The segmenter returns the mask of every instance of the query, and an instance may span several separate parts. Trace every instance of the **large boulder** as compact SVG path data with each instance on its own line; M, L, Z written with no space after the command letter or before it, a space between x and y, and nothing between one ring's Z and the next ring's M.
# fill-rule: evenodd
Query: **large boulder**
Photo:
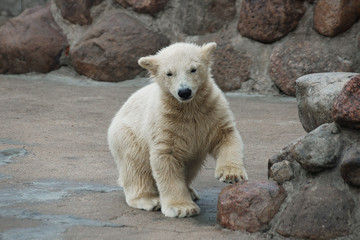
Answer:
M244 0L241 2L240 17L238 25L238 30L242 36L266 43L271 43L283 37L296 28L306 9L302 0L292 1L294 0L275 0L271 1L263 0Z
M353 76L358 75L355 73L319 73L315 74L311 74L300 77L296 81L296 94L299 118L304 128L308 133L324 123L329 123L333 122L332 110L335 101L345 85Z
M275 47L270 57L269 70L269 74L272 80L279 89L286 94L291 96L295 96L295 82L297 78L307 74L323 72L352 72L352 62L343 58L341 54L337 52L337 50L332 48L327 45L323 45L320 41L307 41L295 40L282 43Z
M147 13L153 15L164 9L168 1L169 0L112 0L115 2L126 8L130 7L131 8L135 11L141 13Z
M250 55L243 51L237 49L233 46L231 42L218 42L218 46L214 58L214 63L212 68L212 72L214 76L215 80L218 85L223 91L227 91L236 90L241 88L242 83L248 80L250 72L251 59Z
M84 25L88 25L92 23L92 19L90 11L91 7L99 4L104 0L55 0L55 2L57 6L60 10L62 17L67 20L74 24Z
M337 97L333 105L333 111L332 113L334 121L343 126L348 127L355 129L360 129L360 74L351 78L351 80L347 82L341 92Z
M160 34L149 30L143 26L140 22L125 14L119 12L109 16L105 16L95 24L93 24L76 45L72 48L70 53L75 70L79 73L99 81L117 82L133 78L143 70L137 63L139 57L152 54L169 44L168 39Z
M64 49L65 49L68 44L66 38L54 20L50 10L50 6L41 6L28 9L18 16L10 20L0 27L0 73L17 73L38 72L47 73L60 67L60 58Z
M347 30L356 22L360 15L360 1L356 0L331 0L333 1L325 0L319 0L316 4L314 10L314 29L319 33L325 36L332 37L344 32Z
M340 128L334 123L321 125L310 133L288 145L278 154L269 159L268 166L268 176L273 180L282 185L286 191L288 196L283 209L273 220L276 232L285 237L307 238L314 239L329 239L346 236L350 239L358 239L360 232L356 224L360 223L360 215L356 213L360 206L360 199L359 190L353 187L360 187L360 131L347 128ZM282 171L277 171L279 165L287 168ZM284 172L287 177L289 172L293 177L284 178Z
M223 189L219 195L218 200L218 204L217 221L221 226L235 230L244 230L250 232L260 231L269 229L269 223L278 211L286 196L284 189L279 185L265 181L251 181L247 182L243 182L228 186Z
M313 182L306 184L300 188L300 190L292 196L292 200L281 214L279 218L279 222L275 230L280 234L286 237L291 237L317 239L321 239L325 240L341 236L347 236L350 232L349 220L355 206L355 202L349 193L345 190L340 190L330 184L330 178L327 178L328 181L323 180L319 182Z
M217 31L225 26L233 20L235 16L236 12L236 0L210 0L192 1L188 1L182 0L179 6L176 10L176 17L179 21L179 27L181 31L189 35L200 35L208 33L212 33Z

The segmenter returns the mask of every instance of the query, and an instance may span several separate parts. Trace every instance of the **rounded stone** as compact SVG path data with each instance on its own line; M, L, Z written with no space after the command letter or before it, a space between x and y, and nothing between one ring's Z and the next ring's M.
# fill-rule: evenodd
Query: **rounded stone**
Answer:
M296 94L299 118L304 129L309 132L323 124L333 122L332 112L334 103L344 86L353 76L357 75L357 73L335 72L337 73L321 73L309 74L301 77L296 80Z
M294 174L290 162L286 160L279 162L272 165L269 171L269 177L276 181L278 184L282 184L287 181L291 180L294 176Z
M141 56L146 56L154 53L169 44L168 39L162 35L146 28L137 20L123 13L116 13L103 18L95 24L93 24L76 45L71 49L70 54L74 68L79 73L99 81L117 82L134 78L134 77L144 70L136 63Z
M217 222L222 226L234 230L244 230L250 232L255 232L269 229L269 223L278 211L282 203L286 197L286 193L283 187L274 183L271 183L266 181L252 180L253 181L244 182L231 185L224 188L219 195L218 202Z
M68 43L66 38L59 27L54 20L49 5L31 8L26 10L18 16L10 20L0 27L0 74L11 73L15 74L33 72L39 72L46 73L59 68L61 66L60 61L61 56Z
M283 37L295 29L306 10L303 1L281 0L271 0L273 1L261 0L254 1L248 0L244 0L241 2L240 17L238 25L238 30L242 36L266 43L271 43Z
M351 149L347 150L347 151L342 159L341 164L341 175L345 182L352 186L359 187L360 187L360 146L354 145Z
M335 48L331 48L326 44L325 44L320 41L310 41L296 40L294 41L288 41L275 46L270 57L269 72L270 77L277 87L284 93L291 96L295 96L295 83L298 78L306 74L324 72L348 72L352 71L352 62L339 57L340 55Z

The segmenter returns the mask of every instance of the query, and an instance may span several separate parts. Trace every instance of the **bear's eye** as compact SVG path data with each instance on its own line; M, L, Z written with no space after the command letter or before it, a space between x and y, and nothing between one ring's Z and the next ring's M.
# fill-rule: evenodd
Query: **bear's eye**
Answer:
M192 68L191 71L191 73L194 73L198 70L196 68Z
M169 77L171 77L173 74L170 72L169 71L166 75Z

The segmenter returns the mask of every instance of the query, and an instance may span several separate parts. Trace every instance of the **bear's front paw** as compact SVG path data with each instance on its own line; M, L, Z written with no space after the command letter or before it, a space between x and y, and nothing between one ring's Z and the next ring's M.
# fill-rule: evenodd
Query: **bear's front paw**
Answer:
M164 215L168 217L188 217L197 215L200 213L200 209L198 205L193 202L185 202L187 203L183 203L169 204L170 205L164 204L161 209L161 210Z
M218 167L215 171L215 177L220 181L228 183L233 183L238 182L241 180L247 181L248 179L248 177L245 169L243 166L239 167L229 166L220 166L222 167Z

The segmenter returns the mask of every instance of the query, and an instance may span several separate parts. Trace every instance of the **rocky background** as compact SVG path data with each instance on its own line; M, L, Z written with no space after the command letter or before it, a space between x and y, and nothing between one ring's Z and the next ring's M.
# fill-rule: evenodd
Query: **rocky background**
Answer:
M166 0L50 0L22 1L4 0L1 5L0 32L0 73L4 74L25 73L34 71L45 73L64 66L73 67L78 73L99 81L107 81L114 82L132 79L137 76L144 76L145 72L137 65L137 58L153 53L172 42L189 41L200 43L214 41L219 44L214 61L213 73L218 84L224 91L240 90L267 93L278 93L279 91L291 96L295 96L295 80L302 75L319 72L360 72L360 24L358 20L360 13L360 2L356 0L276 0L272 1L260 0L206 0L200 1ZM15 16L25 9L36 4L43 6L28 9L4 23L4 19Z
M268 162L268 172L269 182L255 180L226 187L222 191L219 196L217 218L219 224L230 229L247 231L252 233L260 231L267 232L270 236L283 237L289 237L311 239L360 239L360 75L353 73L320 73L301 76L296 82L296 94L300 119L304 128L308 133L285 147L276 155L270 158Z

